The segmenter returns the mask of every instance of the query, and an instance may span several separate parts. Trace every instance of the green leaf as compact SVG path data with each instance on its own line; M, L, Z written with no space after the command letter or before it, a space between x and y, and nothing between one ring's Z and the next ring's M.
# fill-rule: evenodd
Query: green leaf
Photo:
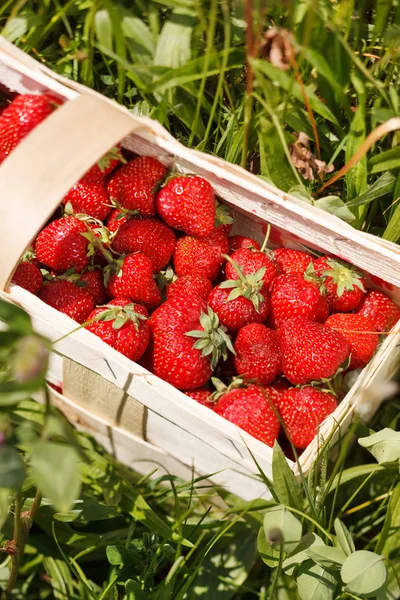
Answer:
M302 600L332 600L337 581L335 577L325 569L319 565L312 563L312 561L306 561L300 568L296 580L299 595Z
M127 15L122 18L122 30L125 36L133 40L134 44L138 46L148 54L153 55L155 49L153 37L149 28L146 24L144 20L133 16Z
M355 552L355 546L351 535L349 531L342 521L341 522L337 517L334 522L335 533L336 533L338 543L345 554L348 556Z
M196 19L190 14L183 10L175 10L165 22L159 36L154 58L154 65L175 68L184 64L190 60L191 56L191 39Z
M277 441L275 441L273 449L272 469L275 491L281 503L301 511L303 507L303 498L300 485L295 477L293 472L289 466L285 456L282 451Z
M355 218L354 214L350 211L347 205L337 196L331 195L319 199L314 202L315 206L324 210L336 216L349 223L351 223Z
M383 239L394 242L395 243L399 241L400 235L400 174L399 173L394 191L392 212L388 223L385 230L382 235Z
M7 21L0 34L11 42L15 42L19 38L23 37L26 33L28 29L28 20L24 17L13 17Z
M327 546L324 545L322 546L315 545L307 551L308 556L315 562L321 566L327 569L339 568L343 564L346 559L346 554L340 548Z
M43 560L43 566L49 578L49 585L51 586L54 597L55 600L65 600L74 596L74 587L69 566L63 560L55 559L50 556L46 556Z
M278 565L280 552L272 548L271 544L266 540L265 532L263 527L261 527L258 534L257 543L258 547L258 551L263 562L268 566L272 568Z
M94 21L96 36L100 44L109 50L113 52L113 31L111 19L108 11L103 9L96 12L95 16Z
M261 499L256 499L247 501L243 501L239 502L229 509L226 514L227 516L233 514L239 514L245 511L248 512L264 510L276 504L276 502L272 500L266 500L259 498Z
M153 530L161 536L169 539L177 537L177 534L174 534L167 523L162 520L154 511L139 492L126 484L123 485L124 498L121 500L121 504L126 511L137 520L142 522L151 530Z
M299 184L288 161L281 141L274 125L265 119L261 119L258 134L262 175L268 177L276 187L286 192L295 186Z
M368 551L358 551L347 557L341 569L341 576L343 581L346 585L346 590L359 594L370 594L382 587L386 580L387 572L382 556Z
M142 590L140 584L132 579L129 579L125 582L126 600L148 600L148 594Z
M0 533L2 528L6 521L10 510L11 494L11 490L1 487L0 490Z
M107 558L110 564L114 566L122 566L131 562L133 558L133 554L129 552L129 551L125 546L119 545L109 545L106 549Z
M78 457L76 452L72 447L51 442L39 441L33 447L30 459L30 465L32 469L32 475L43 496L47 497L59 512L68 512L79 495L81 485L78 464Z
M390 428L384 428L384 429L367 437L361 438L358 441L360 445L368 450L377 460L380 464L399 460L400 456L400 432L397 432Z
M99 521L106 520L118 517L119 513L115 509L100 502L94 498L89 496L75 501L71 510L67 512L58 512L54 514L54 519L61 522L67 522L86 523L94 521Z
M276 530L280 530L283 540L283 545L284 551L288 553L294 550L298 544L302 536L302 526L300 521L282 504L279 504L268 509L267 510L264 516L264 523L263 525L267 541L269 541L269 535ZM279 548L279 543L275 545Z
M20 488L25 478L25 472L23 460L18 452L15 448L8 446L2 446L0 449L0 488L9 488L13 490L16 490Z
M385 557L389 557L392 552L399 549L400 545L400 484L399 482L393 491L388 505L384 524L380 533L375 549L376 554L381 554Z
M374 155L368 162L368 166L371 174L379 172L386 171L393 169L396 169L400 167L400 145L390 149Z
M352 120L346 146L346 152L345 157L347 163L358 149L364 140L366 131L365 118L365 105L361 102L358 107ZM365 155L357 163L346 175L347 197L348 200L353 199L363 193L367 187L367 161Z
M32 324L29 315L22 309L15 305L0 299L0 321L3 321L7 325L9 330L23 334L28 334L32 333Z
M395 187L396 183L396 177L390 172L386 172L380 177L363 193L357 197L353 200L347 203L348 207L362 206L363 205L368 204L381 197L393 191Z
M313 533L307 533L301 538L300 542L293 552L284 560L282 566L287 575L292 576L297 565L299 565L308 560L309 558L307 551L310 547L311 548L316 545L320 546L323 545L323 540L317 535Z

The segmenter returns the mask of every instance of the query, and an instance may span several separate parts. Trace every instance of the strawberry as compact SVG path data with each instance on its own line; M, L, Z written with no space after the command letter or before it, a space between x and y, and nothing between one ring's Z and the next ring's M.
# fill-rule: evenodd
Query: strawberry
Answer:
M200 275L207 278L212 281L216 278L224 261L221 252L220 247L212 245L207 241L200 238L189 236L183 236L177 241L173 257L174 269L178 276L189 275Z
M362 274L353 267L341 261L324 256L314 260L314 269L317 275L321 277L326 289L326 295L330 310L330 312L349 312L357 308L366 293L365 287L366 281Z
M174 231L167 225L158 219L152 218L133 218L121 224L112 242L112 249L119 254L126 254L138 252L148 257L152 261L154 274L158 272L170 261L175 248L176 239Z
M286 379L282 378L271 384L266 386L266 390L267 390L270 397L276 407L280 410L280 401L282 396L284 392L292 387L290 383Z
M264 282L263 291L267 292L272 281L280 272L277 264L271 256L266 254L262 251L257 251L247 248L240 248L231 255L232 260L240 267L244 275L254 274L262 268L265 268L263 279ZM234 267L230 262L226 266L226 275L228 279L238 279L238 275Z
M156 212L156 189L158 184L166 176L166 168L156 159L152 157L141 156L120 167L116 172L112 174L108 183L107 187L110 198L116 202L119 206L134 211L143 216L154 216Z
M326 320L325 325L341 333L346 339L350 345L351 353L350 369L356 369L364 367L371 359L379 342L379 337L375 330L372 321L363 315L357 314L346 314L337 313L332 315Z
M212 395L209 389L205 388L198 388L185 392L185 395L191 398L200 404L206 406L212 410L214 409L214 403L212 400Z
M239 427L257 439L272 447L278 436L280 426L279 421L271 406L271 400L265 388L257 386L248 386L250 387L234 389L224 394L216 404L213 411Z
M235 273L239 276L237 280L228 280L221 283L212 290L208 298L208 304L218 316L222 324L227 327L230 331L236 331L250 323L261 323L265 321L268 315L269 309L269 300L262 290L264 283L265 268L261 268L258 272L245 276L238 266L234 265Z
M119 145L113 148L88 170L83 177L82 180L87 181L103 181L118 166L123 159L121 152L120 146Z
M59 311L67 315L79 323L85 322L94 308L94 304L93 297L91 293L75 285L71 282L66 280L61 281L45 282L38 295L42 301Z
M89 264L88 249L88 241L82 234L87 234L87 227L83 222L74 216L70 216L53 221L40 232L37 238L35 247L38 260L46 266L58 273L62 273L74 267L76 272L80 272Z
M43 277L41 272L38 266L27 260L25 260L18 265L12 277L11 282L25 289L33 294L37 295L40 290L42 286L43 281Z
M110 201L105 184L101 181L88 181L82 180L72 187L64 198L62 202L64 206L69 204L74 213L84 213L101 221L105 220L111 209ZM67 213L69 208L67 205Z
M104 277L101 269L93 267L89 267L86 271L80 274L75 279L70 279L78 286L92 294L95 306L102 305L106 302L107 296L107 291L104 285Z
M279 332L282 357L282 368L284 376L294 385L307 383L332 377L349 356L350 352L350 345L342 334L326 326L307 319L301 315L282 322Z
M400 307L396 304L387 296L381 292L373 290L368 290L356 312L361 315L370 319L373 324L375 329L379 332L387 332L395 325L400 318Z
M328 316L329 310L327 302L318 285L312 281L306 281L303 275L296 274L280 275L274 279L270 287L270 298L271 304L270 321L273 328L279 328L282 322L295 316L302 316L320 322L324 322Z
M169 178L157 195L157 209L159 214L170 226L182 231L188 235L203 237L211 233L215 228L216 209L213 189L209 183L201 177L192 175L187 176L180 175Z
M234 219L231 212L227 206L216 201L216 210L215 227L224 233L224 235L228 236L232 230Z
M205 314L205 304L198 296L176 297L164 303L152 316L150 323L153 333L154 348L153 353L153 370L155 374L181 390L191 390L202 386L209 380L220 357L226 358L228 349L233 350L230 339L225 333L225 329L220 327L218 318L210 309Z
M281 415L294 446L301 449L305 448L313 439L317 432L318 426L323 422L326 417L334 411L337 405L336 398L331 394L310 386L299 388L293 388L289 389L282 394L279 407Z
M131 218L137 216L137 211L130 211L126 209L114 208L109 214L106 222L108 230L112 234L116 233L121 226Z
M149 258L143 254L138 253L136 254L129 254L119 260L112 262L106 269L106 284L107 290L111 297L116 298L128 298L135 302L143 304L150 309L161 303L161 294L153 278L153 264Z
M229 242L227 237L224 232L220 229L215 229L208 235L201 238L203 240L207 242L212 246L218 249L222 255L229 253Z
M199 296L202 300L206 301L210 292L211 292L212 286L210 280L200 275L186 275L179 277L168 286L167 291L167 299L169 300L174 297L183 295L190 296L195 295Z
M273 382L281 372L281 354L278 333L259 323L251 323L240 329L234 344L235 355L234 360L237 373L244 378L254 380L264 385Z
M230 251L233 252L239 249L244 248L253 249L259 252L260 248L260 244L253 239L245 236L239 235L234 235L230 237L229 236Z
M283 274L297 274L304 275L308 266L312 260L312 256L305 252L288 248L276 248L273 252L275 260L280 267Z
M150 339L150 329L147 321L148 313L145 307L139 304L133 303L128 299L124 298L120 298L112 301L108 304L104 306L100 306L90 313L87 320L97 319L96 321L87 325L86 328L99 337L109 345L131 360L136 361L140 359L146 350Z
M61 101L51 94L34 95L32 94L24 94L16 97L4 111L0 114L0 163L10 154L23 138L27 135L38 125L49 116Z

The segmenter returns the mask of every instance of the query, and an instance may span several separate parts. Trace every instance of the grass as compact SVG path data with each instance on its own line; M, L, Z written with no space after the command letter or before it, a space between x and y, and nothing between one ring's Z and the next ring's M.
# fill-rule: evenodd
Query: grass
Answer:
M144 0L135 2L104 0L4 0L0 8L0 25L3 35L59 73L94 88L126 105L131 111L157 119L182 143L238 164L309 203L329 204L329 209L359 228L398 243L400 236L400 176L399 113L400 4L394 2L289 0L285 3L259 0ZM173 477L150 482L121 467L85 436L74 434L87 459L80 468L82 512L63 515L42 504L35 519L13 597L32 599L172 599L299 599L299 590L293 577L281 573L279 550L273 550L259 532L268 506L262 503L242 504L219 489L204 489L204 482L182 482ZM324 452L315 471L298 488L278 478L274 492L281 503L298 513L304 532L320 534L327 543L336 534L335 519L340 518L350 532L357 550L375 551L386 556L388 587L374 598L398 599L400 563L399 470L395 463L379 465L355 440L370 433L368 427L357 423L340 445L334 462ZM305 179L290 158L299 132L307 134L314 179ZM370 425L372 430L399 429L400 401L396 399L384 405ZM8 413L10 439L21 434L19 412ZM314 598L363 598L363 594L348 592L338 585L331 594ZM35 488L27 484L23 490L25 511L31 506ZM13 520L10 514L3 528L4 540L13 538ZM0 567L0 584L9 578L10 555ZM334 167L331 172L316 173L315 159ZM265 32L276 27L281 37L265 38ZM4 506L0 490L0 515ZM24 413L30 423L36 419Z

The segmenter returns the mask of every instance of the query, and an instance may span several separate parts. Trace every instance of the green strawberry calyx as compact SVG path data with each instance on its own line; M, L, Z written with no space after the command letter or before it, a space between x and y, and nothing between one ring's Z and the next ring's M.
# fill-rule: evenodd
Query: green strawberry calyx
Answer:
M225 394L235 389L245 388L254 383L250 380L248 380L238 376L233 378L232 378L231 382L227 385L220 380L220 379L216 377L212 377L211 381L214 386L216 391L211 394L211 399L215 402L221 398Z
M338 395L337 389L341 388L342 380L341 374L347 371L350 365L351 361L351 353L346 359L337 369L335 373L330 377L312 381L308 383L301 385L297 387L306 387L308 386L315 387L319 389L321 385L325 385L328 389L324 389L320 391L325 391L330 393L337 397Z
M347 265L336 260L331 259L327 259L326 264L330 267L321 273L322 278L330 278L337 287L336 291L336 295L340 298L345 291L353 291L355 287L359 288L361 291L366 292L363 281L364 277L355 267Z
M227 333L227 329L220 324L218 316L209 307L206 313L202 313L199 320L202 329L189 331L184 335L198 339L193 345L193 348L201 350L203 356L209 356L211 369L214 370L217 364L220 359L226 360L228 357L228 351L235 353L230 336Z
M104 155L97 163L98 167L103 173L108 167L112 160L116 159L122 163L126 164L126 161L121 152L121 149L117 146L115 146Z
M315 284L318 286L321 294L325 295L327 291L326 287L323 282L323 277L316 272L314 265L312 261L310 261L309 265L308 265L304 274L304 280Z
M263 295L260 291L265 283L263 279L266 271L265 267L260 268L257 272L249 274L245 276L238 264L227 255L222 256L231 263L238 275L239 279L235 280L227 280L218 285L222 289L232 289L227 299L227 302L234 300L242 296L250 300L258 313L261 301L262 303L265 299Z
M216 201L216 210L215 227L217 228L221 225L229 225L233 223L234 219L228 207L227 206Z
M112 325L113 329L119 329L128 322L131 322L135 325L136 329L139 329L140 324L148 318L140 313L139 313L134 310L134 306L132 303L124 306L112 305L110 304L104 305L104 309L95 317L94 321L113 321Z

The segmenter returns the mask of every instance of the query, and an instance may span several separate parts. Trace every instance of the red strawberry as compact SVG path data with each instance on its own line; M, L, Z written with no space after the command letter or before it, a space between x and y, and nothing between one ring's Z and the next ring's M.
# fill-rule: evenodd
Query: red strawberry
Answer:
M263 277L264 285L263 290L268 291L269 286L274 278L280 273L279 268L273 259L273 258L261 251L257 251L247 248L242 248L235 251L231 256L232 260L240 267L244 275L254 274L262 268L265 268L265 272ZM231 263L227 263L226 268L226 275L228 279L238 279L238 275L234 267Z
M148 312L141 304L132 303L129 299L123 298L112 300L108 305L100 306L90 313L87 320L92 320L96 318L99 320L86 326L87 329L99 337L109 345L130 359L136 361L140 359L146 350L150 339L150 329L147 322Z
M10 154L23 138L45 119L49 116L61 101L51 94L34 95L32 94L24 94L16 97L4 111L0 114L0 164L8 154Z
M240 330L234 344L235 354L234 360L237 373L242 377L247 379L256 380L262 384L268 384L275 380L281 371L281 354L278 333L259 323L251 323Z
M87 181L103 181L120 163L123 158L121 152L120 145L113 148L85 173L82 180Z
M81 233L87 233L87 229L85 224L74 216L70 216L52 222L43 229L39 234L37 238L35 247L38 260L45 265L58 273L62 273L74 267L77 273L81 271L89 264L88 249L88 241Z
M153 355L153 369L155 374L181 390L191 390L202 386L209 380L220 357L226 357L228 348L233 351L230 339L219 325L218 318L209 310L207 314L203 312L206 304L197 296L187 297L177 297L164 303L153 315L150 323L153 333L154 348Z
M292 388L291 384L286 380L286 379L282 378L269 385L265 387L268 392L270 397L277 408L280 409L280 401L282 396L285 391Z
M148 257L152 261L154 274L158 272L170 261L175 248L176 239L174 231L164 223L154 218L144 218L146 219L135 218L127 221L120 226L112 242L112 246L113 250L120 254L134 253L138 252Z
M214 410L218 414L239 427L257 439L272 447L277 438L280 426L279 421L270 405L271 401L265 388L257 386L250 386L246 388L234 389L224 394L216 404Z
M84 273L80 274L74 283L85 290L92 294L94 301L95 306L102 305L106 302L107 298L107 293L106 289L104 285L104 278L102 270L98 268L93 268L89 267Z
M191 398L200 404L206 406L212 410L214 409L214 404L212 400L212 396L210 390L206 388L199 388L185 392L185 395Z
M59 311L67 315L79 323L85 322L91 312L94 308L93 296L87 291L75 285L70 281L62 280L63 281L47 282L44 283L39 293L39 298L44 302Z
M286 248L278 248L273 251L274 257L281 269L282 273L287 274L297 274L304 275L307 268L312 260L312 256L309 254L298 250Z
M253 249L259 251L261 247L260 248L260 244L253 239L245 236L239 235L236 235L229 237L230 251L233 252L239 249L244 248Z
M220 229L215 229L208 235L201 238L203 240L208 242L212 246L218 249L220 253L225 255L229 253L229 242L227 237L224 232Z
M314 260L314 269L317 275L321 277L326 288L326 295L329 306L331 312L349 312L357 308L366 293L365 286L365 278L352 266L341 261L324 256Z
M227 206L216 201L216 215L215 224L216 228L224 233L227 237L231 232L234 220L231 212Z
M340 333L326 326L299 316L283 322L279 331L282 357L282 370L286 378L294 385L307 383L332 377L349 356L350 352L350 347L345 337Z
M101 181L89 181L81 180L67 193L63 200L63 205L70 204L74 213L83 213L102 221L107 217L111 209L110 201L105 184Z
M215 228L216 209L213 189L209 183L203 178L198 176L191 175L189 176L176 176L169 179L159 192L157 198L157 210L160 215L170 226L182 231L189 235L204 237L211 233Z
M270 298L271 304L270 319L272 327L279 328L282 322L295 316L302 316L320 322L324 322L328 316L329 310L327 302L318 285L311 281L306 281L303 275L280 275L274 279L270 287Z
M339 332L345 337L349 344L351 349L351 360L349 368L354 369L363 367L369 362L373 355L379 342L379 337L374 328L373 324L367 317L357 314L345 314L337 313L330 316L324 324Z
M337 405L336 398L331 394L320 390L311 386L307 386L302 388L292 388L283 393L280 400L280 410L282 417L294 446L303 449L312 441L317 432L318 426L323 422L326 417L334 411Z
M156 188L159 183L165 176L167 171L163 165L156 159L151 157L141 156L129 162L121 167L111 176L107 187L110 198L114 200L119 206L131 210L136 210L141 216L154 216L156 212Z
M210 280L200 275L185 275L178 278L171 283L167 289L167 299L169 300L175 297L179 297L184 295L189 296L195 295L199 296L202 300L206 301L208 296L211 291L212 287Z
M126 298L145 305L149 309L153 308L161 303L161 294L153 278L153 265L150 259L142 253L130 254L108 266L106 278L108 278L107 289L111 297L116 298Z
M365 317L369 318L378 332L387 332L395 325L400 318L400 307L384 294L378 291L372 290L368 290L357 310L357 313Z
M16 284L25 289L33 294L37 295L40 290L42 286L43 281L43 277L41 271L36 265L29 261L22 261L17 267L12 277L12 283Z
M221 254L220 248L212 245L207 241L203 239L189 236L183 236L177 241L173 257L174 269L178 276L189 275L200 275L207 278L212 281L216 278L222 265L224 260Z
M136 211L129 211L125 209L121 209L115 208L110 213L108 217L106 222L108 230L112 234L116 233L121 226L131 218L137 216Z

